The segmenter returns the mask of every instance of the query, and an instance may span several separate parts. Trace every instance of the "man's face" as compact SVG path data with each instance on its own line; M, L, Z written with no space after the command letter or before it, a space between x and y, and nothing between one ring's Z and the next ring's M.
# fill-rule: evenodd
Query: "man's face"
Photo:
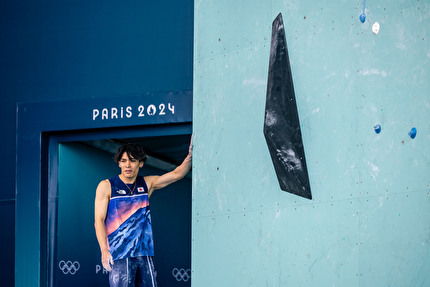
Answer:
M129 157L126 152L124 152L119 162L119 166L121 169L121 174L122 174L124 178L132 179L136 177L138 174L139 168L143 167L143 162L140 162L132 157L131 155L129 159Z

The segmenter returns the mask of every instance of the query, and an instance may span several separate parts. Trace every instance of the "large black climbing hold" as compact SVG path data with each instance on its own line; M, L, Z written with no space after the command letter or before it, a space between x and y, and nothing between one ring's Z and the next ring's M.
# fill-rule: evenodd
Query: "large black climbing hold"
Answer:
M299 196L312 199L311 191L306 162L298 114L288 53L282 16L280 13L272 23L272 33L268 78L265 113L264 133L271 157L281 189Z

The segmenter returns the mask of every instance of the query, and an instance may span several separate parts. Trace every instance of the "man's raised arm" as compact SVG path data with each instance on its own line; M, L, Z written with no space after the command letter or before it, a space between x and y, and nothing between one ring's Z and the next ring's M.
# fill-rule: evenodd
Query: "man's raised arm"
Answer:
M167 173L160 176L149 176L145 177L145 181L147 182L149 191L147 196L150 196L154 190L160 189L183 178L188 173L191 168L192 160L192 137L189 148L189 153L180 165L172 171Z

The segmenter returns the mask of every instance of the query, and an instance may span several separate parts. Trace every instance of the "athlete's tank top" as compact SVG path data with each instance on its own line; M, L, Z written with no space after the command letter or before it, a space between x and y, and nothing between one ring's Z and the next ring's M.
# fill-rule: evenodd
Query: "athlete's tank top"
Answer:
M111 198L108 207L105 224L109 247L113 260L132 257L143 256L154 256L152 229L147 186L143 177L139 175L136 179L134 190L132 185L127 185L117 176L109 179L111 186Z

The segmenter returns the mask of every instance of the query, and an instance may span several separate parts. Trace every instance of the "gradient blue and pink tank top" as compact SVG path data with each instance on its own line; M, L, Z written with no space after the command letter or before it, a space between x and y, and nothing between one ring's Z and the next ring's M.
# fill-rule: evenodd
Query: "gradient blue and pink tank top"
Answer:
M134 190L132 185L127 185L117 176L109 179L111 186L111 198L108 207L105 224L109 247L113 260L132 257L143 256L154 256L152 229L147 186L142 176L137 176Z

